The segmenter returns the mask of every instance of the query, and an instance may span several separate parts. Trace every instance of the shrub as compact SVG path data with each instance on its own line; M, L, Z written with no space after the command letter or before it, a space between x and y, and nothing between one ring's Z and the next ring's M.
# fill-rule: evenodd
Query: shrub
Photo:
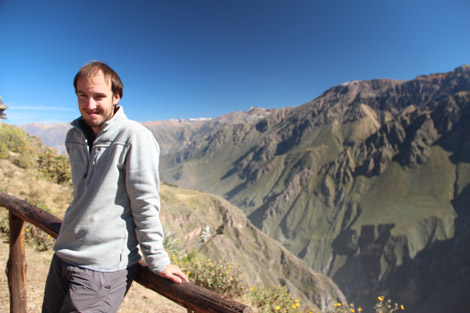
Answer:
M248 287L246 280L237 267L223 260L215 261L202 257L196 257L186 264L183 263L189 277L193 283L200 286L232 298L242 296L246 291Z
M29 223L25 223L25 241L34 245L35 249L39 251L47 251L51 250L54 244L55 239L36 226Z
M24 131L19 128L12 126L4 124L0 124L0 158L5 159L10 159L13 163L19 167L23 168L27 168L33 166L32 155L32 148L29 143L28 136Z
M64 155L58 154L52 148L47 148L45 151L40 153L37 158L37 162L39 174L44 177L48 180L58 184L71 184L71 175L70 166L68 158Z
M397 303L392 304L392 300L390 299L389 299L385 301L384 297L380 296L379 296L377 302L375 306L375 312L378 313L391 313L400 310L404 311L403 310L405 309L403 305L400 305Z
M295 313L306 312L312 312L307 308L302 308L299 300L294 300L288 292L287 287L283 286L279 286L275 288L268 288L256 286L251 287L251 295L253 306L259 309L262 313L277 312Z
M374 307L374 313L391 313L399 310L403 311L405 310L404 306L397 303L392 304L391 298L384 302L384 297L379 296L377 302ZM327 313L361 313L365 311L360 307L356 308L354 304L347 304L335 303L333 311L328 310Z
M180 252L182 250L171 250L166 246L172 263L178 265L190 280L194 284L232 298L240 297L245 294L248 289L248 285L244 277L237 266L231 264L223 260L214 261L195 251L185 254Z
M39 143L36 145L31 144L33 138L25 133L22 129L12 126L4 124L0 124L0 158L9 160L18 167L38 172L40 176L44 177L49 181L60 184L71 184L71 175L69 161L67 155L58 154L54 149L46 147Z

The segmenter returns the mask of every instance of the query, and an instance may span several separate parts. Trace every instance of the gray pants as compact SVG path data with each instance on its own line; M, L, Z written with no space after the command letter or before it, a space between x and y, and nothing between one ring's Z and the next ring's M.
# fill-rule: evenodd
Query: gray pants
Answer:
M93 313L111 313L117 311L133 281L137 273L138 266L137 264L127 269L113 272L103 272L91 270L72 265L63 261L54 254L47 279L42 310L43 313L68 313L72 312Z

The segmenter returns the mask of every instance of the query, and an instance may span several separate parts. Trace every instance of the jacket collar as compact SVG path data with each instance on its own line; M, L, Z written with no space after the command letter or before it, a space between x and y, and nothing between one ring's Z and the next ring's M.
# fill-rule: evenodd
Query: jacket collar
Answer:
M124 110L121 106L117 106L116 105L115 112L112 118L104 123L103 127L99 133L97 134L97 138L98 137L121 125L123 121L127 119L126 115L124 114Z

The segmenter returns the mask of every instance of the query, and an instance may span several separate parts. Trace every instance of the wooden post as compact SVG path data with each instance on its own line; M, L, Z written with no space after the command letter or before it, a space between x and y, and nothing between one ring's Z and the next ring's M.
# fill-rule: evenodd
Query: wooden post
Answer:
M26 281L26 270L25 247L25 233L24 235L25 221L22 219L17 217L10 212L9 214L10 252L9 259L7 263L7 272L10 295L10 312L15 313L27 313Z

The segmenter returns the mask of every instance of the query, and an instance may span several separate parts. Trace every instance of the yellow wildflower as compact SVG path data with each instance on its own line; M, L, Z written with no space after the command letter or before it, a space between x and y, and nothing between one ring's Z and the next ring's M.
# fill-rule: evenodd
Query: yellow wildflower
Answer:
M405 309L403 305L400 306L401 310L404 310Z
M380 302L383 302L383 297L379 296L378 299Z
M276 306L275 310L280 310L280 306Z

